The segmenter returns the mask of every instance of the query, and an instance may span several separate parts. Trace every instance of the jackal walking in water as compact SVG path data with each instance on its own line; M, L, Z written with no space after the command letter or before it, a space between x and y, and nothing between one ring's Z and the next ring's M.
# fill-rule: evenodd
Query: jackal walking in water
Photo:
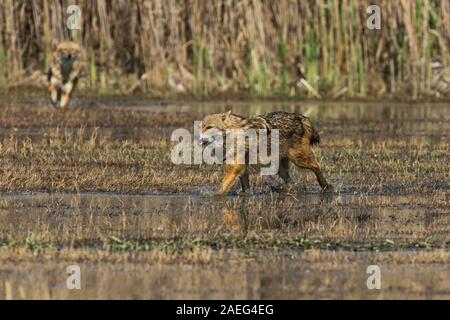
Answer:
M211 143L209 132L217 132L217 129L224 134L227 130L238 129L267 129L270 135L270 130L278 129L279 133L279 167L278 174L286 184L290 182L289 167L290 162L301 168L312 170L315 174L318 182L323 190L333 188L325 179L319 166L314 157L311 147L320 142L320 136L314 128L309 118L298 113L274 112L267 114L248 118L234 114L230 111L225 113L220 113L206 116L202 122L202 126L199 138L203 145ZM217 194L226 194L239 179L241 184L242 190L246 191L249 187L248 163L242 164L229 164L220 190Z

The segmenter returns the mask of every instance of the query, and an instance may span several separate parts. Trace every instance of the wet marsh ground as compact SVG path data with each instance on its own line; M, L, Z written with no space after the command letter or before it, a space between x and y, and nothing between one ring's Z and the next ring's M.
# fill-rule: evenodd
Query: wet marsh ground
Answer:
M443 104L243 102L229 103L198 102L170 103L139 100L78 100L74 108L65 111L50 109L39 99L1 103L0 126L0 192L0 298L375 298L450 298L450 252L449 159L450 105ZM230 109L239 114L259 114L275 110L296 111L308 115L321 134L322 141L315 154L326 176L336 189L331 193L322 193L313 174L300 169L292 168L294 184L283 193L271 192L274 179L251 175L252 190L245 196L238 196L236 187L228 197L213 198L205 196L218 188L223 172L222 166L174 165L170 159L170 134L177 128L193 129L193 122L210 113ZM78 264L82 272L82 290L65 289L66 266ZM367 290L366 267L373 264L381 265L382 290Z

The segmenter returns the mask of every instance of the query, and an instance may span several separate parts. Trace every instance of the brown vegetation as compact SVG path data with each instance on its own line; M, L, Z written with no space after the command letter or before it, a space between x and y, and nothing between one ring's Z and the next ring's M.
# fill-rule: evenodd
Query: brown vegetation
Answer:
M48 67L53 46L60 41L73 38L85 47L89 62L88 78L84 82L84 86L96 90L127 93L140 89L153 95L166 95L171 93L185 93L203 96L225 92L248 92L260 96L283 95L305 95L304 89L296 86L298 79L307 78L308 93L315 97L367 96L403 94L407 97L448 95L450 84L450 4L446 1L433 0L417 1L376 1L381 9L382 22L380 30L369 30L366 26L368 0L276 1L143 1L79 1L82 12L82 30L70 32L65 26L68 16L65 12L70 0L8 1L0 2L0 82L7 88L36 82L40 70Z

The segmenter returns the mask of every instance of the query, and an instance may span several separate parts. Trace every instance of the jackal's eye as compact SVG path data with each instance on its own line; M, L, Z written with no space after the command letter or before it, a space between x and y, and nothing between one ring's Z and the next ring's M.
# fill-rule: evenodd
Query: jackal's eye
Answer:
M213 128L212 126L208 126L203 130L205 131L209 130Z

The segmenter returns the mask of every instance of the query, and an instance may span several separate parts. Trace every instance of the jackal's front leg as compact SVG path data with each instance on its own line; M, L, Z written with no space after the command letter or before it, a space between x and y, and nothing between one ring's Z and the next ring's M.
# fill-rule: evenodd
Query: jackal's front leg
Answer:
M53 106L57 106L58 102L58 90L55 86L51 85L49 88L51 102Z
M61 108L65 108L69 105L70 101L70 94L63 92L61 96L60 106Z
M66 82L62 88L62 92L60 106L62 108L64 108L68 106L70 102L71 94L71 93L73 89L73 83L71 82Z
M230 191L230 190L238 179L243 175L246 173L246 166L243 164L235 164L237 165L232 165L228 166L226 174L223 180L221 189L218 193L218 195L223 195Z
M240 180L242 191L242 192L246 192L249 188L249 175L248 170L244 170L246 171L240 176Z

